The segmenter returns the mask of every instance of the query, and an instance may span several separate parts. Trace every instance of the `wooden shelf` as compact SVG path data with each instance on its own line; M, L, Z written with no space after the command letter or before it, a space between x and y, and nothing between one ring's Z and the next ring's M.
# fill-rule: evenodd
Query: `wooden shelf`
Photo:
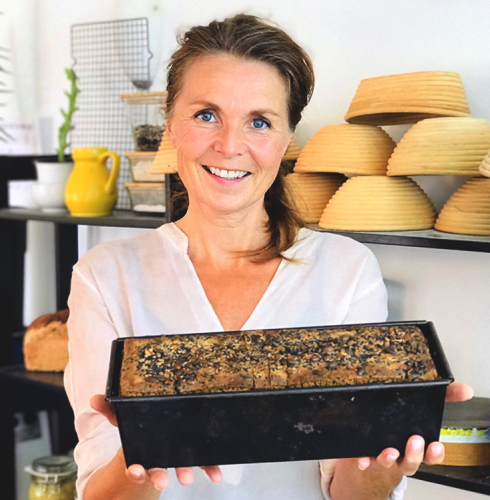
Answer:
M337 234L345 235L363 243L417 247L440 249L471 251L490 253L490 236L473 236L445 233L433 230L385 232L330 231ZM114 210L112 215L104 217L72 217L68 212L59 214L50 214L35 209L5 208L0 210L0 219L19 220L35 220L69 224L117 227L146 228L156 228L165 223L165 216L140 215L131 211ZM308 224L308 228L319 231L326 231L319 228L317 224Z

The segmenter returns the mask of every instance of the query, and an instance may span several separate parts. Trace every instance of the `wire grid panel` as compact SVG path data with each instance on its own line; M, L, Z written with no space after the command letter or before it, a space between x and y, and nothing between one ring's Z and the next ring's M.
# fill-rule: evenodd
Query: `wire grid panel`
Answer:
M135 150L134 138L124 103L119 95L126 93L147 91L151 87L149 62L152 56L149 47L149 36L148 19L138 18L105 22L74 24L71 28L71 49L74 62L74 70L78 78L77 84L80 90L77 100L78 111L74 115L74 129L71 135L71 147L105 147L119 154L121 161L120 173L117 183L118 195L116 209L131 209L131 203L123 184L132 180L128 161L123 153Z

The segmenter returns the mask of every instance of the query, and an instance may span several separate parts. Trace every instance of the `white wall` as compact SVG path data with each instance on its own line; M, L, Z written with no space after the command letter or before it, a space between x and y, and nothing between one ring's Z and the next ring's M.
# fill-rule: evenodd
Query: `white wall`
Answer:
M462 75L473 116L490 120L490 100L487 95L490 84L490 52L488 48L488 22L490 7L488 0L372 0L368 2L361 0L226 0L175 0L169 1L140 2L140 5L154 4L163 10L160 37L162 41L162 66L153 89L164 89L164 65L176 47L175 35L186 28L242 11L272 18L292 35L311 55L316 69L316 92L295 135L302 146L321 127L327 124L341 123L361 78L407 72L433 70L456 71ZM473 385L477 396L490 397L490 364L487 359L490 348L490 255L478 253L371 245L379 260L390 291L390 319L425 319L434 321L456 378ZM59 119L58 110L63 104L64 75L62 69L69 64L69 27L71 23L112 19L123 11L118 0L44 0L39 5L39 82L44 122L53 128ZM411 480L407 499L477 499L479 495ZM431 176L417 179L439 208L464 179ZM103 239L131 235L134 231L84 228L80 233L81 251ZM408 127L401 126L385 128L397 141ZM54 137L54 132L46 130L45 134Z

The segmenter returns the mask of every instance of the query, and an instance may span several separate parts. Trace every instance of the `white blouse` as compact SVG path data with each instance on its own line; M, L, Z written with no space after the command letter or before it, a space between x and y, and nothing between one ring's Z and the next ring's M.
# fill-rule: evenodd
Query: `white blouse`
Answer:
M90 408L89 401L94 394L104 394L106 384L112 339L119 337L224 331L207 297L187 253L188 238L175 224L167 224L129 239L102 243L84 254L74 268L69 302L70 314L68 322L70 360L65 372L65 388L74 411L79 442L75 450L75 459L78 465L77 496L82 500L85 486L93 472L111 460L121 444L118 431L100 414ZM264 295L245 324L242 330L381 322L387 319L387 295L378 263L369 248L349 238L302 229L295 244L284 255L296 261L282 260L276 273ZM174 471L170 471L171 485L160 497L175 500L236 500L240 499L322 500L328 498L328 486L335 469L336 460L324 460L321 475L317 461L222 466L223 480L220 484L212 483L200 468L194 468L194 483L186 488L177 483ZM392 500L402 499L406 485L405 478L392 494Z

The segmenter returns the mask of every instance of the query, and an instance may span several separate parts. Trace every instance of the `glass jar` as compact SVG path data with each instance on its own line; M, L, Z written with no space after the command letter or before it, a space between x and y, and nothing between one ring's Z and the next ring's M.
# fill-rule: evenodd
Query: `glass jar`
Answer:
M165 202L166 198L165 187L165 183L125 183L125 187L128 189L130 196L132 208L133 212L148 213L165 213Z
M67 456L50 456L34 460L31 467L26 467L25 470L32 475L28 500L74 500L75 494L76 465L73 459Z
M165 127L165 117L164 108L167 96L167 92L144 92L142 93L121 94L121 98L125 102L129 121L132 128L135 146L135 151L144 152L152 152L157 151L160 144Z

